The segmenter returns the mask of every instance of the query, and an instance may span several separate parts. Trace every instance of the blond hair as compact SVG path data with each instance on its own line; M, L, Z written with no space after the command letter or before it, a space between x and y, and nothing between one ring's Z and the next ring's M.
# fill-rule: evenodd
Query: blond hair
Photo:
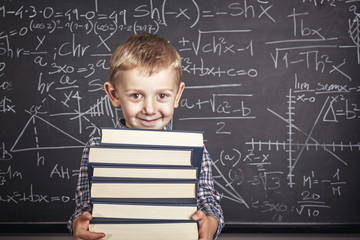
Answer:
M143 73L150 76L152 74L160 71L169 67L172 67L177 73L179 85L182 79L182 72L180 55L173 46L164 39L154 34L144 33L140 33L130 37L117 48L113 54L110 61L110 80L113 85L118 78L118 72L122 70L128 70L139 67Z

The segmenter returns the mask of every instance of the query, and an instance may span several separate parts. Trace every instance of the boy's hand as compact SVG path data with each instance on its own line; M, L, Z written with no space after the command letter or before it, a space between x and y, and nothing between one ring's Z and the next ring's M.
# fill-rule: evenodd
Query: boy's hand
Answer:
M88 230L89 226L89 223L92 218L92 215L88 212L83 212L82 214L73 221L73 239L76 240L93 240L100 239L105 237L105 233L99 233L91 232Z
M206 216L204 212L200 210L199 210L193 214L192 217L193 220L198 220L199 226L199 240L211 240L213 239L213 235L216 233L217 229L217 223L218 225L216 218L215 218L211 216Z

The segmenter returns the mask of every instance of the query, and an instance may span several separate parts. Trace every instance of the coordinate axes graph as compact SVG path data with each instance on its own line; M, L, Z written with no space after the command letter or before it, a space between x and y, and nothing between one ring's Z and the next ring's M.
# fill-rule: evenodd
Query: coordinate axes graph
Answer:
M350 142L346 144L342 142L338 143L333 142L329 143L325 143L313 137L315 129L319 126L321 122L337 122L336 113L333 105L336 99L334 96L328 96L322 104L322 106L318 114L314 114L315 119L308 132L304 130L295 124L296 97L291 88L286 96L287 100L287 110L285 113L285 117L278 113L268 108L267 111L274 115L283 122L286 129L287 136L285 141L273 140L256 140L253 138L245 143L249 148L252 153L255 149L260 152L264 150L272 150L285 152L287 157L282 160L284 165L289 170L283 174L286 174L287 184L289 188L293 188L296 181L294 171L297 165L302 161L307 161L304 157L302 158L304 152L309 151L322 151L329 156L339 162L339 164L347 167L349 163L337 154L346 150L353 151L360 151L360 142L354 143ZM247 208L251 208L251 203L247 200L236 190L232 184L234 181L229 180L230 176L226 176L217 165L220 161L213 161L213 167L216 173L214 177L214 182L219 189L219 190L223 192L222 197L243 205ZM236 176L242 180L237 179L239 185L244 179L243 172L238 172ZM303 142L298 142L295 137L295 134L299 134L306 138ZM224 181L225 185L220 183L220 181ZM246 157L241 159L245 161ZM233 171L240 171L237 169Z
M288 109L286 113L287 117L284 117L269 108L267 110L286 123L287 131L288 135L286 141L281 142L277 141L256 141L253 139L245 143L251 146L251 149L263 149L267 147L270 151L275 145L276 151L283 150L287 153L287 162L289 170L287 174L288 184L291 189L294 185L294 170L299 161L302 161L301 157L304 151L309 151L313 149L317 151L320 149L327 153L341 163L342 165L347 166L347 162L336 154L336 149L340 149L342 151L345 149L356 150L360 151L360 142L343 144L343 142L337 143L334 142L330 143L324 143L316 139L312 136L315 129L321 120L325 122L327 121L327 117L332 111L333 106L329 96L326 99L311 128L309 132L303 130L294 124L294 119L293 117L295 114L293 110L295 109L294 104L296 103L295 98L296 98L292 93L291 88L287 96ZM305 136L306 139L303 143L295 142L294 136L295 132L299 133Z

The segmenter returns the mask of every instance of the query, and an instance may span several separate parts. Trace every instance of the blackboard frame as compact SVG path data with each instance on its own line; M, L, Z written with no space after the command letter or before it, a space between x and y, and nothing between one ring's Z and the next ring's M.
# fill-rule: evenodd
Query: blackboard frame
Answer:
M250 224L229 224L224 227L222 231L224 233L329 233L333 234L342 233L350 234L355 233L360 233L360 224L254 224L248 223Z
M246 223L242 224L236 223L238 224L226 224L223 229L221 233L272 233L279 233L283 234L290 233L302 234L306 233L313 234L360 234L360 224L289 224L272 224ZM66 223L58 223L60 224L48 223L50 224L42 223L38 224L34 223L17 223L11 224L8 223L4 224L0 224L0 235L9 234L20 234L57 233L61 234L65 233L69 233L67 228Z

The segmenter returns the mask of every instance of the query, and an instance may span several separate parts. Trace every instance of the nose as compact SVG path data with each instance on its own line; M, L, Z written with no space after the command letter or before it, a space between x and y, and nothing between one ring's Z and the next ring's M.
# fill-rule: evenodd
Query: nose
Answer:
M147 98L149 99L145 99L143 106L142 112L147 115L153 115L155 114L157 110L157 106L156 101L157 100L153 99Z

